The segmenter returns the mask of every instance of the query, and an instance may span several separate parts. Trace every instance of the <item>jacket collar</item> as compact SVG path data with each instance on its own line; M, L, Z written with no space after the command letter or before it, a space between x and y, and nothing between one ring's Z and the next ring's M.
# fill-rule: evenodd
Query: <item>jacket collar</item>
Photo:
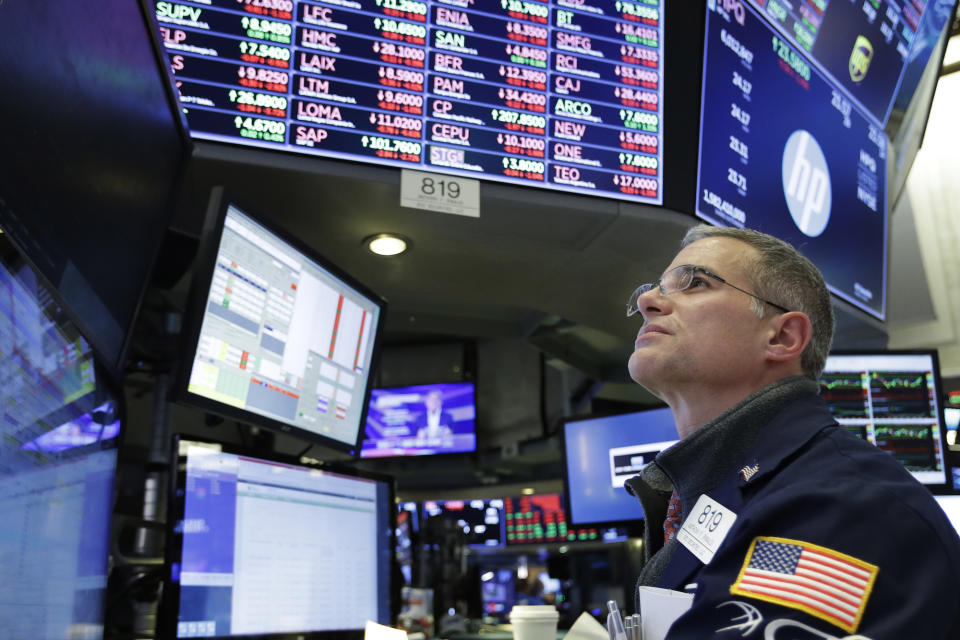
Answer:
M670 465L674 473L678 473L686 518L701 493L705 493L735 513L739 512L744 503L744 492L748 485L755 486L782 466L785 460L792 455L825 428L836 424L823 401L809 385L793 385L788 394L781 393L775 402L776 412L754 430L749 422L761 416L752 410L727 412L727 426L702 441L696 448L703 447L714 440L705 450L725 459L722 442L739 429L747 428L753 435L750 444L734 455L726 465L710 464L709 460L703 461L718 474L708 483L697 483L704 489L689 491L682 475L683 470ZM673 589L682 589L702 566L701 561L682 545L673 540L670 561L657 582L657 586Z

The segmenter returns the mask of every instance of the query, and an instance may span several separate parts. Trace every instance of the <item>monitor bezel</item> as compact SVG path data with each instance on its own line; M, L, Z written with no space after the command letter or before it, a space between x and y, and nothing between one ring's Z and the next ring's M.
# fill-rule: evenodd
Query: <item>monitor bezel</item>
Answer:
M332 473L384 483L388 489L387 504L389 536L388 548L389 552L388 583L390 622L395 621L399 612L399 568L396 561L396 482L392 476L357 468L347 464L316 461L305 462L298 456L260 450L192 434L174 433L172 438L168 484L167 517L165 530L166 538L162 581L163 587L157 614L157 638L176 638L180 598L180 582L172 578L172 569L179 561L182 554L183 533L177 526L184 516L185 496L181 490L186 473L186 457L180 455L180 442L194 442L221 448L221 452L276 463ZM313 630L260 634L226 635L210 636L226 640L241 638L252 640L362 640L365 628L359 627L355 629Z
M473 456L480 450L478 438L478 426L480 413L477 398L477 384L474 379L448 382L428 382L420 384L386 387L371 387L364 416L363 434L358 444L357 456L364 461L393 460L459 456ZM366 424L369 414L369 405L373 390L392 392L396 390L428 386L434 387L451 384L468 384L472 386L473 394L474 417L473 424L474 448L466 451L438 451L427 453L418 453L384 456L364 456L362 452L366 433Z
M845 349L831 350L827 356L905 356L914 355L931 357L934 387L932 391L937 407L937 417L939 435L944 466L944 481L939 483L926 483L918 482L932 491L939 491L946 490L951 482L950 473L951 465L949 453L950 449L946 439L946 426L944 417L943 388L938 353L938 349Z
M650 411L669 409L667 405L639 408L635 411L631 411L597 414L583 415L567 418L563 420L560 431L561 450L561 465L563 489L563 505L571 524L576 527L593 526L601 528L626 527L629 537L641 537L646 526L646 517L626 518L608 521L582 522L576 520L571 503L570 480L568 468L567 437L567 428L569 424L607 418L643 413ZM681 440L678 434L677 441Z
M332 262L235 196L220 185L212 189L197 255L193 267L187 311L180 345L178 373L173 396L176 401L230 419L287 434L358 457L365 428L371 390L379 358L387 311L387 300L363 284ZM232 206L237 209L309 260L364 296L378 308L379 321L373 328L371 359L364 391L356 436L353 442L346 442L241 408L232 406L189 391L188 386L205 314L205 308L214 274L227 211Z

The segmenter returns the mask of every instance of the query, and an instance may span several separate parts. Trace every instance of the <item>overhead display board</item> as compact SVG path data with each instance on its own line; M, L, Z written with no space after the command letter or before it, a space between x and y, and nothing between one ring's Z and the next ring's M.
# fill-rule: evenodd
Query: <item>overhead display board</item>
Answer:
M186 0L154 2L161 33L193 138L218 141L453 174L658 204L662 203L663 0L329 0Z
M781 35L797 47L836 84L842 87L855 103L885 126L906 67L911 61L912 50L923 20L927 17L928 7L938 4L935 0L864 0L860 2L845 0L746 0L760 9ZM943 27L943 19L930 13L935 23L932 28L938 33Z
M780 35L747 4L733 0L736 10L725 7L731 2L709 0L707 12L701 114L697 215L715 225L753 228L776 236L793 244L821 269L831 292L882 320L885 313L886 252L886 173L887 139L880 126L825 77L792 43Z

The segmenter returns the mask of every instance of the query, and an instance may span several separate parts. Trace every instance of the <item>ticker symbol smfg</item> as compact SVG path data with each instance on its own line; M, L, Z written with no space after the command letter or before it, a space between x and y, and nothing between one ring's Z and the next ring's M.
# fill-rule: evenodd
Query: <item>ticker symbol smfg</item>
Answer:
M871 43L864 35L858 35L851 53L849 60L849 72L851 79L855 82L860 82L865 78L874 54L874 51Z
M792 218L799 229L809 237L819 236L825 229L828 223L831 211L832 195L828 166L820 145L810 133L804 130L796 130L789 137L784 149L782 163L782 182L787 205Z

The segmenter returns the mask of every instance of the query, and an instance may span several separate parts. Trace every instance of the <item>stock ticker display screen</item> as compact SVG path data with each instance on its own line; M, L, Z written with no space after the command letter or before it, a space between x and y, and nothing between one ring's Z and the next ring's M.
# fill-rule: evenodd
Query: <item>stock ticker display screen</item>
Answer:
M194 138L234 143L530 185L657 204L662 202L662 108L663 28L661 0L317 0L186 0L154 2L161 35Z
M860 3L843 0L748 0L762 10L764 15L790 43L799 48L856 102L880 122L885 124L929 0L864 0Z
M883 319L885 309L886 251L886 174L887 138L876 122L837 88L789 41L767 24L750 6L737 0L708 2L704 56L698 182L697 215L715 225L754 228L790 242L819 267L833 293L873 315Z

